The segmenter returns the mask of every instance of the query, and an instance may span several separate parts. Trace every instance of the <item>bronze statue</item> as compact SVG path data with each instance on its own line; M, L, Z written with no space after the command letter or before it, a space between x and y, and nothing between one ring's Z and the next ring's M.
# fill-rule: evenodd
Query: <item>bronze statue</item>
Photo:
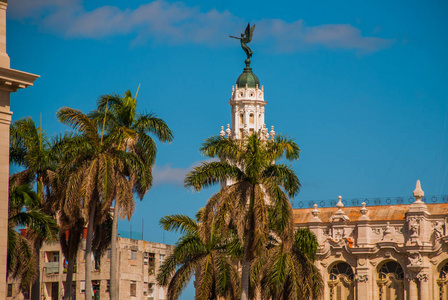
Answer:
M249 22L245 30L245 32L241 34L241 37L229 36L232 38L239 39L241 43L241 47L242 47L247 56L247 60L251 58L253 53L251 49L246 45L249 43L250 43L252 38L255 26L254 24L251 28Z

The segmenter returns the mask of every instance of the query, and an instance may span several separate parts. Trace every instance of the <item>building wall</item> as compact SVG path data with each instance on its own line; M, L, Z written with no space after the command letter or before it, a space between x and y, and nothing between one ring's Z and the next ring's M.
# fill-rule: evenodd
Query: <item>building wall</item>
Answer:
M162 288L156 285L156 273L161 264L161 259L172 253L174 246L151 242L118 237L118 251L119 288L118 299L145 300L161 300L165 299L165 294ZM42 299L61 299L64 294L64 285L66 277L65 271L66 263L58 243L54 244L44 244L40 252L40 272L42 280L41 289ZM100 258L100 263L95 265L95 259L89 259L93 265L92 280L94 284L99 283L99 299L109 299L108 284L110 277L110 252L106 251ZM85 291L81 290L85 287L85 240L83 240L81 248L78 252L76 266L76 271L73 275L75 298L80 300L85 299ZM9 280L8 284L12 291L11 296L5 299L26 299L26 295L22 295L19 289L19 283ZM135 289L135 294L131 297L131 282Z

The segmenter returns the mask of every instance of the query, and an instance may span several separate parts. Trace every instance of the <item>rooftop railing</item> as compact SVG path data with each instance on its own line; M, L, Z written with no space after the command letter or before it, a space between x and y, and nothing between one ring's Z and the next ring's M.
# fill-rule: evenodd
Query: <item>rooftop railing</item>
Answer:
M342 198L342 202L346 207L361 206L364 201L367 206L390 205L412 204L415 200L415 198L411 196L403 196L401 197L388 197L366 198L358 198L346 199ZM315 203L320 207L336 207L338 200L336 197L336 199L322 200L293 200L292 205L294 209L307 208L312 208ZM440 203L448 203L448 195L435 195L431 196L425 196L421 200L427 204Z

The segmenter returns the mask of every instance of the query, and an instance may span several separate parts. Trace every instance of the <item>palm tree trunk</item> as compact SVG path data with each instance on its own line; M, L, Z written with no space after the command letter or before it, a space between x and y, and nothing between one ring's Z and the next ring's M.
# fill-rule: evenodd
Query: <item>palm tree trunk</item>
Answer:
M244 249L242 264L241 287L241 300L249 300L249 289L250 267L252 259L252 238L254 227L254 221L253 210L255 198L255 185L253 185L250 198L249 207L247 212L248 214L247 222L249 222L247 230L245 234Z
M68 260L67 273L66 277L65 290L63 299L66 300L70 300L72 295L72 289L73 275L75 259L75 255L74 257Z
M117 254L117 229L120 207L118 202L116 199L115 203L114 214L112 228L111 254L110 265L110 300L116 300L118 295L118 285Z
M39 300L40 298L41 278L42 272L41 274L40 267L40 250L42 245L42 241L39 239L35 241L34 248L35 251L37 256L37 262L36 260L37 265L36 267L38 271L38 275L35 282L32 284L31 293L31 299L36 300L34 299Z
M243 259L242 266L241 289L241 300L248 300L249 298L249 277L250 265L250 261L245 259Z
M90 209L89 222L87 232L86 242L86 246L85 269L85 300L92 300L92 283L91 281L92 263L91 259L92 255L92 248L93 232L96 209L96 205L93 203L91 211Z

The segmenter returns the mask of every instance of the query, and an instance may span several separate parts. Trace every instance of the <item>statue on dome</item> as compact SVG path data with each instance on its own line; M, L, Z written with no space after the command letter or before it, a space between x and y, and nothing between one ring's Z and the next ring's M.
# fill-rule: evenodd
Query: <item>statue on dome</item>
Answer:
M245 32L241 34L241 37L229 36L229 37L233 38L238 39L240 40L242 49L243 49L247 56L247 60L251 58L253 53L251 49L246 45L251 42L255 26L254 24L251 28L249 22L246 28L245 31Z

